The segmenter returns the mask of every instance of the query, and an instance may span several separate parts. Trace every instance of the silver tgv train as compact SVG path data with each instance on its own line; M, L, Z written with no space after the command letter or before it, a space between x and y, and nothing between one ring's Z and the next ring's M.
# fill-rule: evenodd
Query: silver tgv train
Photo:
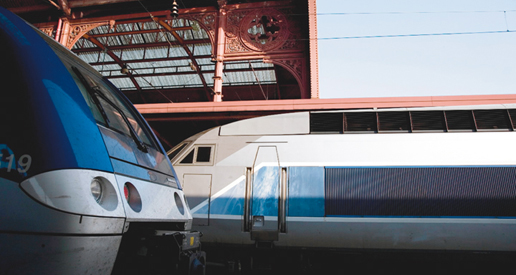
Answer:
M220 245L248 245L268 243L281 248L319 248L359 250L434 251L516 251L516 131L516 105L472 106L324 111L281 114L239 121L202 132L187 139L168 152L179 178L183 181L185 192L194 217L194 228L204 233L204 243Z
M161 274L179 270L203 272L204 253L199 251L199 232L191 232L192 217L179 182L163 148L145 121L123 94L91 67L69 51L10 12L0 7L0 79L3 84L0 90L0 245L0 274Z

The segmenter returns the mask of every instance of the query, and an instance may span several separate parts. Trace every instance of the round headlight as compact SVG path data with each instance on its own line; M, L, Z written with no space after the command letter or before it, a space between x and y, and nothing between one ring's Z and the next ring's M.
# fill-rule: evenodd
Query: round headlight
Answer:
M92 181L90 186L92 195L99 204L102 198L102 194L103 190L102 189L102 185L101 181L95 178Z

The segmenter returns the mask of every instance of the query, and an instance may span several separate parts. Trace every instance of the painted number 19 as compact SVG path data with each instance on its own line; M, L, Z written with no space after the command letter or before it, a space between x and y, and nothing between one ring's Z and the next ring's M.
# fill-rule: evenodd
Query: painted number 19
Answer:
M21 156L18 160L17 171L20 173L24 173L28 171L31 165L32 159L30 155L25 154ZM7 172L9 172L12 170L14 161L15 161L15 157L13 153L7 157L4 159L9 162L8 163L7 168ZM0 160L3 156L2 153L1 155L0 153Z

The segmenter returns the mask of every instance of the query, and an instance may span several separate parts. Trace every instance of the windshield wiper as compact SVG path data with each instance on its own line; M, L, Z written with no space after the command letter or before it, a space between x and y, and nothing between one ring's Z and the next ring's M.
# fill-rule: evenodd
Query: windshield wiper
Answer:
M95 104L98 108L102 116L105 120L107 125L109 125L109 119L97 96L101 98L119 113L129 130L131 136L133 140L136 144L138 149L144 153L148 153L148 149L144 142L141 140L125 114L121 109L101 92L98 87L92 87L82 74L76 67L71 67L74 71L86 88L91 97Z
M87 91L95 104L99 110L105 122L108 126L110 121L106 113L99 100L96 96L96 91L90 86L88 82L79 70L79 69L74 66L72 66L72 68L75 73L86 88Z

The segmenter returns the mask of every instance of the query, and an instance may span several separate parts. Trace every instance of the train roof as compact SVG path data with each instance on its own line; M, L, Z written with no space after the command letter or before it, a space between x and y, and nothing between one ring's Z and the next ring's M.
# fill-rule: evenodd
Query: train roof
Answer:
M436 133L455 132L485 132L489 131L502 132L514 131L516 127L516 104L499 104L491 105L455 106L377 109L333 110L310 111L272 115L238 121L206 130L190 137L173 148L168 152L169 158L177 160L183 157L182 152L190 151L191 146L207 142L211 143L220 137L245 136L331 134L362 134L385 133L424 133L432 132Z
M311 111L273 115L243 120L220 126L219 136L264 135L289 135L329 133L406 132L429 131L445 132L450 131L488 131L492 130L501 131L514 131L513 119L516 123L516 104L499 104L495 105L455 106L406 108L372 109L348 110Z

